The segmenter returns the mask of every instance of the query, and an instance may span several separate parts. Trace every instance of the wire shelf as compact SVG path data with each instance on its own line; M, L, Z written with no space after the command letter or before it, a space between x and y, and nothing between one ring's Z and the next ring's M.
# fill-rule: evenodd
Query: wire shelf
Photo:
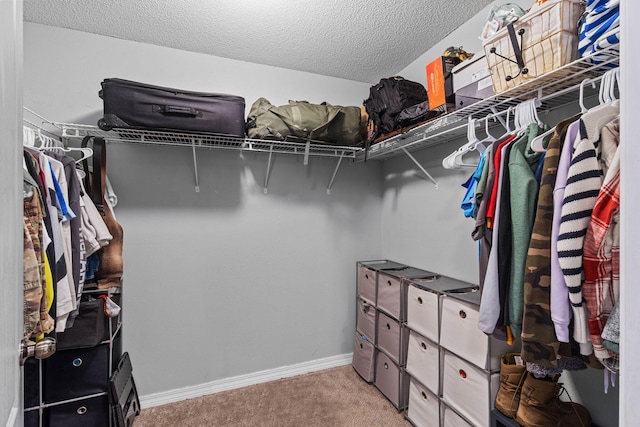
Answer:
M576 94L583 80L600 76L609 70L619 65L619 56L617 51L597 53L600 63L594 64L591 57L582 58L537 78L530 80L499 94L444 115L375 144L371 146L367 155L368 159L385 159L401 155L406 151L415 151L443 143L467 133L467 118L481 119L491 114L503 112L526 100L535 98L541 101L541 110L549 110L563 106L576 101ZM364 161L365 152L359 152L355 161Z
M498 115L526 100L535 98L541 101L541 110L550 110L576 101L576 94L582 81L600 76L606 71L619 65L619 55L616 51L598 53L599 64L594 64L591 57L582 58L537 78L532 79L506 91L442 116L372 145L366 155L369 160L377 159L381 160L401 155L410 151L416 151L449 141L466 134L468 118L481 119L491 114ZM331 145L313 141L308 145L303 142L249 139L223 135L153 130L126 129L102 130L95 126L78 124L50 123L62 130L62 139L81 138L88 136L100 136L109 142L159 145L261 152L273 154L282 154L305 155L305 160L310 156L340 158L349 158L355 161L362 161L366 158L364 148Z
M267 140L259 140L222 135L199 133L187 133L170 131L128 129L117 129L105 131L95 126L79 124L53 123L62 129L62 139L69 139L83 138L87 136L99 136L110 142L173 146L182 146L199 148L222 149L271 153L276 154L287 154L345 158L355 159L355 154L363 148L331 145L314 142L310 143L307 151L307 145L303 142Z

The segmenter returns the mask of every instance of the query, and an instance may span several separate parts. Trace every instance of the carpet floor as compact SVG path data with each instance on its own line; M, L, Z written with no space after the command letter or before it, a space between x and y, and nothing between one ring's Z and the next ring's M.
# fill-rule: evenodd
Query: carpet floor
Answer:
M363 381L350 365L307 374L204 396L175 403L143 409L135 421L135 427L220 427L227 426L250 427L376 427L410 427L411 425L404 417L379 391L376 387Z

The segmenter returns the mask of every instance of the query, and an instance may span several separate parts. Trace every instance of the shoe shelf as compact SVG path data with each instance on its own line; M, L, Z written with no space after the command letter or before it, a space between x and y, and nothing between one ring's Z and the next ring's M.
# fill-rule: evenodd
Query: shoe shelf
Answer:
M384 140L371 146L366 159L386 159L447 142L455 138L466 135L468 119L484 119L488 116L503 121L502 117L509 109L526 100L534 98L541 102L540 110L550 110L576 102L578 92L583 81L601 76L604 72L619 65L619 54L615 51L604 51L599 54L600 63L594 64L591 57L582 58L539 77L532 79L506 91L460 109L450 112L435 119ZM365 161L365 152L357 152L356 161Z

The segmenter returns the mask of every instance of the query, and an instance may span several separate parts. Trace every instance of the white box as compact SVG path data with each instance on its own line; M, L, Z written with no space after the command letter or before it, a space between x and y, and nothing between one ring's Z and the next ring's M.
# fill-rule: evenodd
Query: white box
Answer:
M455 409L476 426L490 426L490 412L493 406L499 385L499 373L491 374L447 351L444 355L443 390L442 398L445 403Z
M408 405L406 416L415 427L426 427L437 426L440 413L440 409L439 398L416 380L411 376L410 381Z
M439 379L440 355L438 346L429 340L420 335L412 329L409 334L406 369L410 375L434 393L439 394Z
M499 370L501 354L511 351L518 351L519 345L510 346L505 342L487 335L478 328L479 310L480 306L460 299L465 294L456 294L456 298L450 295L442 295L442 313L440 343L446 349L473 363L480 369ZM479 302L479 291L472 296Z
M464 61L454 67L452 71L453 75L453 86L454 92L458 92L459 89L467 86L473 83L484 79L491 76L491 73L484 53L477 53L470 59Z
M474 427L465 420L451 408L443 404L442 413L442 423L443 427Z
M438 303L438 294L433 291L426 290L413 285L408 286L407 311L407 326L412 330L417 332L428 339L437 343L439 338L438 333L439 316Z

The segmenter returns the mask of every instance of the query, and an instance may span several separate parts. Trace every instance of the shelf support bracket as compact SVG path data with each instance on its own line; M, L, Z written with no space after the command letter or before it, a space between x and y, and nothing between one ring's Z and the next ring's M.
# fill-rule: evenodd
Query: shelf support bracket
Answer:
M265 178L264 186L263 190L264 194L268 194L268 184L270 173L272 163L273 145L272 143L270 146L268 161L266 173Z
M327 195L331 195L331 189L333 185L336 175L340 166L344 155L344 151L342 151L338 160L335 168L327 188Z
M304 156L303 161L303 165L308 165L310 149L310 143L311 143L310 139L307 139L305 146Z
M195 186L195 193L199 193L200 189L199 188L198 170L197 166L196 145L196 140L192 138L192 146L193 158L194 166Z
M406 149L405 147L401 147L402 150L415 164L424 174L432 183L433 181L436 191L438 188L438 183L415 158L415 157L410 154Z

